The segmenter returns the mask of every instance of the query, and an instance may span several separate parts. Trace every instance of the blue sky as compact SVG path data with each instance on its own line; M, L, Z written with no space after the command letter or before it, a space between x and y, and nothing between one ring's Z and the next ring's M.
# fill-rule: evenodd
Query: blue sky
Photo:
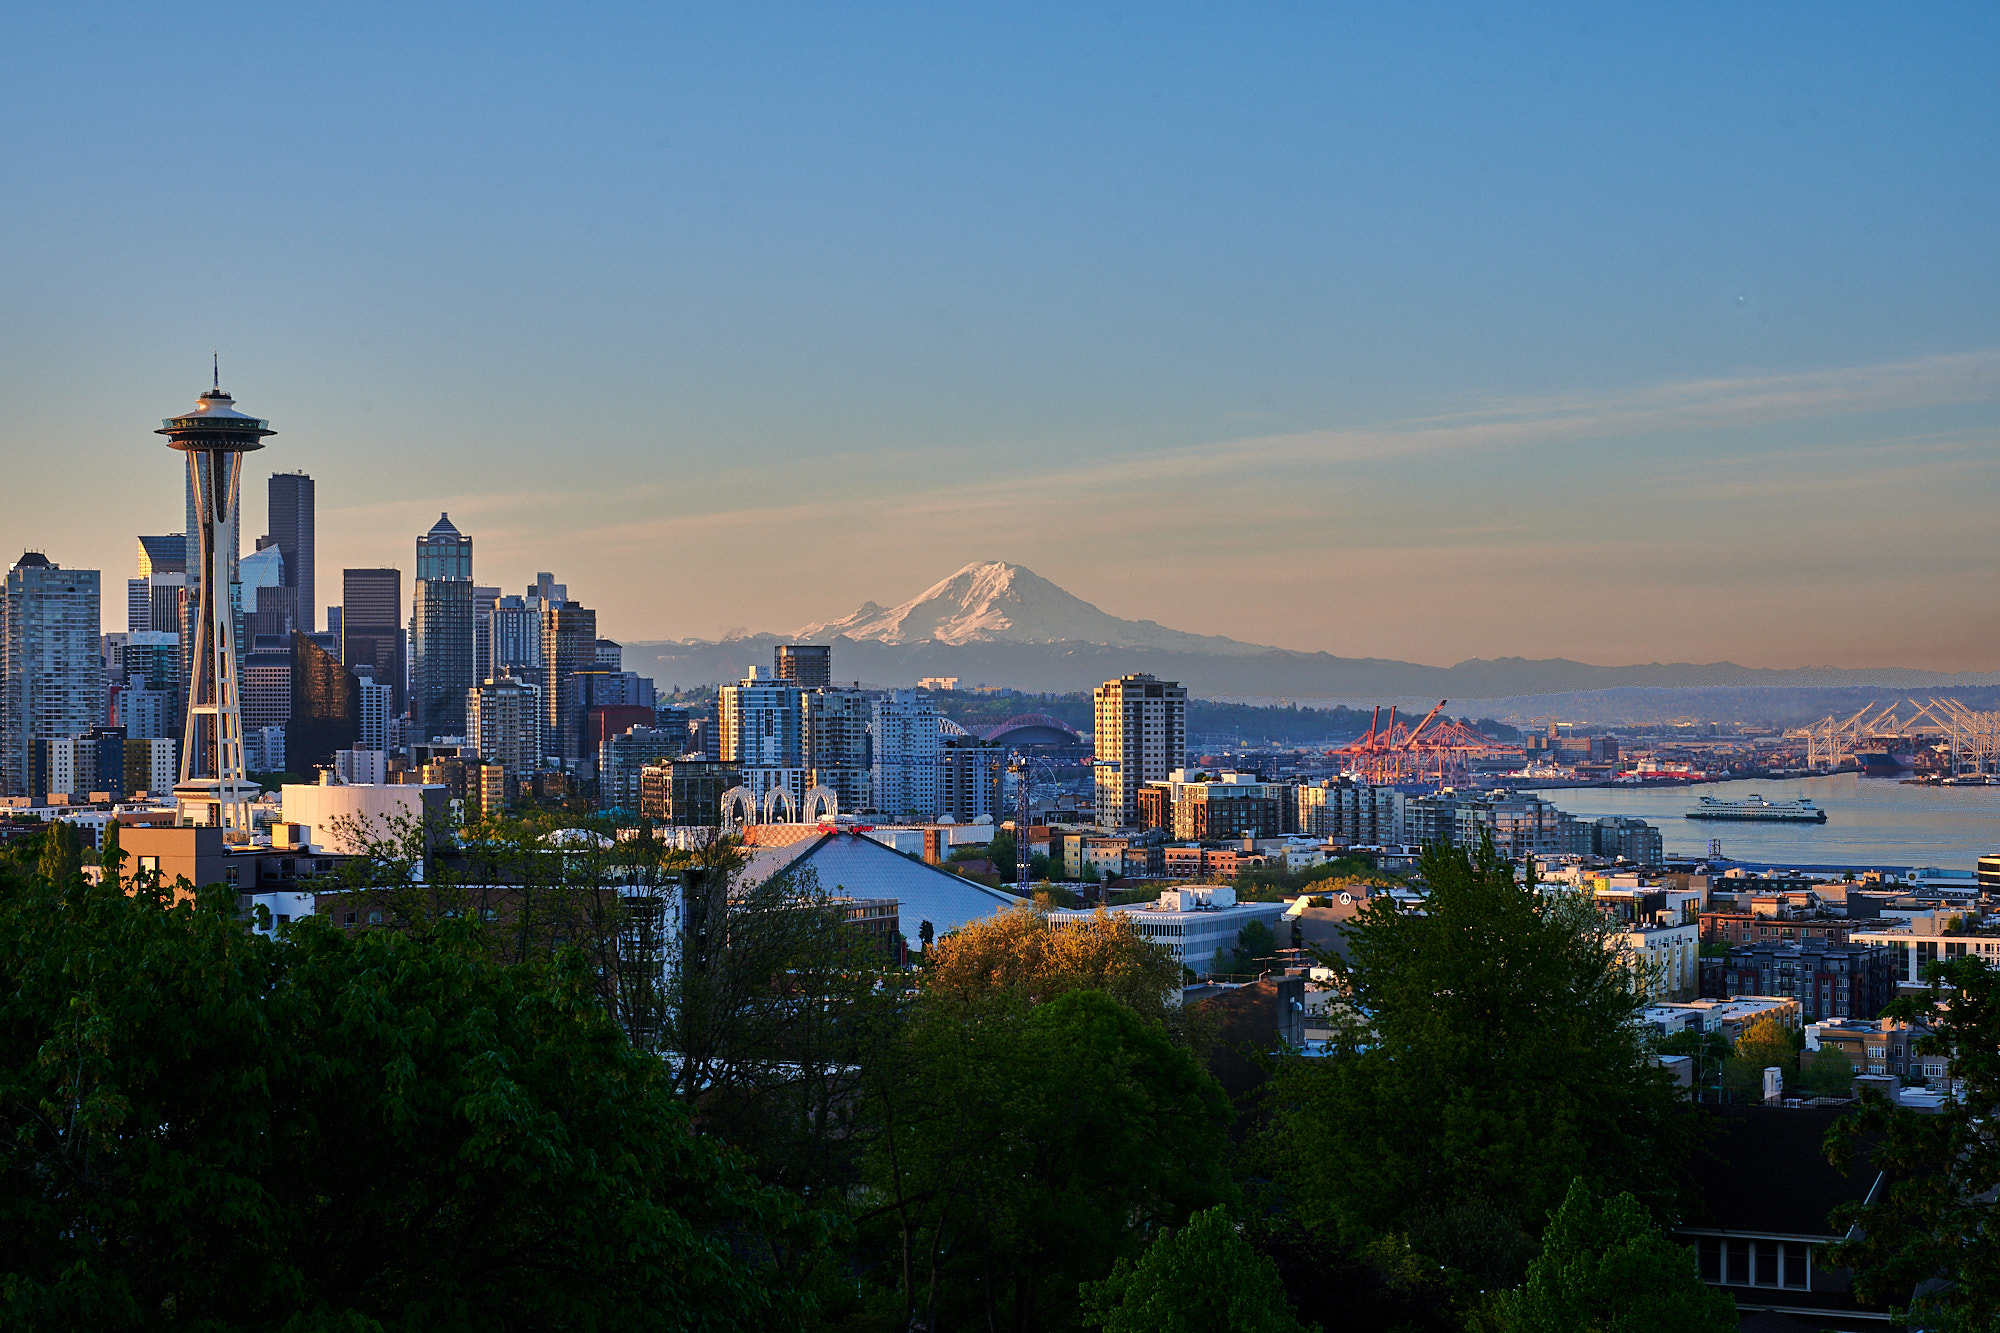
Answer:
M193 397L217 348L228 387L281 431L258 461L319 478L322 569L399 562L443 508L476 540L478 577L511 587L552 568L625 639L781 629L910 596L973 558L1018 561L1117 614L1291 647L1442 662L1501 655L1999 668L2000 280L2000 13L1990 7L1631 7L1014 6L171 8L24 11L1 48L0 383L8 395L0 540L128 574L134 533L178 526L177 460L148 429Z

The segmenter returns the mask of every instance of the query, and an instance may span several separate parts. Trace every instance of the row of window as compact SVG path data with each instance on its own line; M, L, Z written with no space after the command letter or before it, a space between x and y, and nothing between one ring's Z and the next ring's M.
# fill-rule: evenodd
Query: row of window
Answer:
M1810 1286L1811 1245L1800 1242L1706 1236L1696 1237L1699 1274L1704 1282L1719 1285L1806 1289Z

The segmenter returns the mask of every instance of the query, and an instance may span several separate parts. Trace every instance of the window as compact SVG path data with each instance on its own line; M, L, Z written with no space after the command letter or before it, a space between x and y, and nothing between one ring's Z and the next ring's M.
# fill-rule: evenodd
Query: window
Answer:
M369 924L378 926L381 922L381 911L372 909L369 913Z
M280 914L275 918L278 925L286 925L290 923L291 919L289 914Z
M1755 1243L1754 1286L1779 1286L1779 1247L1776 1241L1760 1240Z
M349 911L344 914L344 926L352 927L358 924L358 914L353 911Z
M1727 1248L1727 1271L1725 1281L1732 1285L1750 1285L1750 1244L1747 1240L1733 1239L1726 1242Z
M1784 1243L1783 1285L1788 1288L1803 1289L1808 1286L1807 1246L1795 1243Z

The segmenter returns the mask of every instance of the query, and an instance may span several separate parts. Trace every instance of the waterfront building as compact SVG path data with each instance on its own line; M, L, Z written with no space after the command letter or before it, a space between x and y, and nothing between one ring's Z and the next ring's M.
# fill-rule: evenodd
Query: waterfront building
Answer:
M4 603L0 603L0 637L4 637L4 658L0 663L0 786L7 795L28 795L32 743L86 734L103 720L104 706L100 650L100 573L94 570L65 570L39 553L26 552L8 573Z
M1102 684L1094 692L1096 758L1095 779L1095 815L1098 826L1113 829L1138 825L1137 792L1148 782L1164 780L1185 763L1187 692L1178 682L1159 680L1148 674L1133 674Z
M938 717L929 695L918 690L891 690L873 700L871 726L873 809L888 819L934 819L939 807L938 781L941 740Z

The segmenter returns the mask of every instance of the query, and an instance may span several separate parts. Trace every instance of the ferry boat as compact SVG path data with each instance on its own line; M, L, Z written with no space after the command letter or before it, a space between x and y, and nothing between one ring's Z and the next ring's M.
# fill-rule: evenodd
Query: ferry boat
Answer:
M1754 794L1742 801L1729 801L1707 796L1700 797L1697 805L1686 813L1687 819L1762 822L1826 823L1828 814L1809 799L1773 802Z

